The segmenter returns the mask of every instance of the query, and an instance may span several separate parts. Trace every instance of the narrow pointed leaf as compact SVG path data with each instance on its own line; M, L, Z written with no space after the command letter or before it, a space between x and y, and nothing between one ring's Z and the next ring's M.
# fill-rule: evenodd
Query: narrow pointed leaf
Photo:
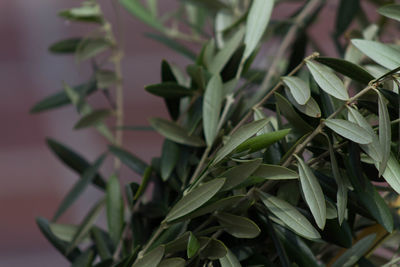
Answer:
M273 196L263 192L257 191L259 197L268 210L284 223L285 225L298 234L306 238L311 239L316 239L320 238L320 234L318 232L306 218L294 207L285 201Z
M294 171L284 167L278 165L262 164L257 168L257 170L251 174L252 177L259 177L263 178L267 180L281 180L298 179L299 175Z
M400 194L400 166L399 162L393 154L390 154L385 170L382 175L389 185L399 194Z
M165 251L165 247L163 246L159 246L159 247L154 249L146 254L135 263L131 266L134 267L157 267L161 261L164 255Z
M91 236L96 247L96 249L101 259L104 260L112 258L112 252L110 248L109 243L108 237L103 230L95 226L94 226L91 231Z
M342 81L327 67L319 63L313 61L307 60L306 64L310 71L313 77L317 83L321 88L323 90L327 93L341 100L348 100L349 96L347 91Z
M131 153L126 150L111 145L110 147L109 145L109 151L121 160L122 164L123 163L135 172L141 175L143 175L146 168L147 168L148 164L143 161Z
M370 133L366 130L360 126L352 122L346 120L338 119L328 119L325 121L325 125L338 134L350 140L360 144L368 144L372 142L372 137Z
M49 147L64 164L81 175L91 166L87 160L82 157L74 151L64 145L53 139L48 138L46 141ZM93 183L101 189L105 189L106 184L103 178L97 173L93 181Z
M318 62L323 64L344 75L363 84L367 85L370 81L374 79L375 77L362 67L356 64L346 60L337 58L321 57L317 57L315 60Z
M201 185L184 196L177 202L167 215L165 221L169 222L179 218L199 208L215 195L222 187L226 179L215 179L202 185Z
M151 177L152 169L152 167L151 166L147 166L143 174L143 178L141 183L134 196L134 200L136 201L137 200L143 195L146 190Z
M369 132L372 137L372 142L369 144L360 145L360 146L365 152L368 155L376 162L381 162L382 160L383 155L382 148L379 141L378 137L367 120L363 117L361 113L355 109L350 107L348 107L349 112L348 115L348 120L355 123L360 126L364 129Z
M239 153L244 151L248 151L248 153L252 153L267 148L274 143L282 139L289 133L291 129L286 129L282 130L266 133L250 138L249 139L245 141L236 148L234 152Z
M52 223L49 225L52 232L56 237L63 241L70 242L71 242L78 229L78 225L68 224ZM84 242L89 241L89 240L86 235L85 238Z
M204 133L207 145L207 146L211 147L213 143L217 134L219 120L223 97L222 92L223 88L222 81L218 74L212 77L208 83L206 89L203 100L203 123Z
M120 0L121 5L129 12L137 18L146 24L150 26L159 31L163 31L164 27L160 21L153 16L149 10L145 8L139 0Z
M225 190L229 190L235 187L245 181L260 165L262 161L261 159L254 159L231 168L226 171L219 176L222 177L226 178L225 184L224 185L221 190L223 191Z
M57 42L53 44L49 47L49 51L56 54L70 54L75 53L79 45L82 40L82 38L68 38L70 39L65 39Z
M382 94L378 93L378 97L379 131L379 138L380 146L382 149L382 160L379 166L379 177L385 171L387 164L387 162L390 156L391 150L391 128L390 119L387 106L385 102L385 100Z
M82 177L75 184L72 189L71 189L63 200L56 212L53 218L53 221L55 221L70 207L86 188L93 180L95 177L97 173L99 168L103 162L106 156L106 155L103 154L96 160L94 164L86 169L82 175Z
M197 252L200 247L200 244L196 237L190 231L190 235L188 240L187 251L187 257L190 258L194 256Z
M349 249L338 258L332 265L332 267L345 267L343 266L349 267L354 265L361 257L365 255L373 244L375 240L376 236L376 234L371 234L361 239L356 243Z
M162 83L149 85L145 87L145 90L154 95L162 97L167 99L180 98L193 95L195 91L180 85L175 82L164 82Z
M308 165L306 165L304 161L299 157L295 155L298 161L299 165L298 167L301 186L305 199L317 224L320 229L324 229L326 221L326 209L325 198L321 187L317 179Z
M258 0L253 1L248 14L247 19L246 26L246 30L244 42L246 46L243 58L247 59L257 46L263 35L266 29L269 22L272 11L274 5L274 1Z
M201 147L205 145L204 141L199 137L190 135L187 130L175 123L161 118L150 118L150 123L155 130L165 137L177 143L197 147Z
M395 20L400 21L400 5L398 4L389 4L391 5L386 5L381 7L378 9L378 13L379 13L382 15Z
M239 146L241 144L259 131L268 123L268 119L264 119L260 120L254 121L245 125L241 127L234 133L232 135L225 145L219 150L218 151L216 155L212 164L214 165L221 161L223 159Z
M100 214L102 210L105 203L105 199L102 199L99 201L93 206L80 225L75 235L68 248L68 251L71 251L80 244L83 239L88 233L92 227L94 223Z
M89 249L85 251L80 255L76 259L72 264L71 267L75 267L92 266L95 256L94 250L89 248Z
M282 77L282 79L284 83L289 89L292 95L298 104L303 105L305 105L310 98L311 96L310 89L306 83L301 79L297 77L293 77L287 76L286 77Z
M254 238L259 235L261 231L259 227L251 220L245 217L234 215L227 213L218 213L216 216L220 225L224 227L225 231L237 238Z
M386 68L390 69L394 69L400 66L400 51L397 50L386 44L374 41L358 39L352 39L352 44L357 47L360 51L373 60Z
M149 38L161 43L166 46L182 55L191 60L194 61L196 60L196 54L188 48L175 40L170 38L163 35L156 34L152 33L145 33L144 35ZM124 1L128 1L130 0L126 0Z
M108 117L114 113L110 110L106 109L100 109L98 110L94 110L81 118L76 124L75 123L74 129L79 129L86 128L91 126L96 125L101 122Z
M180 153L179 147L176 143L171 141L167 139L165 139L162 150L161 163L161 176L164 181L165 181L169 178L179 159L179 151Z
M242 267L242 266L236 256L229 250L228 250L227 254L222 258L219 259L220 265L221 263L221 267Z
M118 244L120 238L122 233L124 222L124 205L122 195L120 190L120 186L118 178L116 175L112 175L109 180L107 184L106 197L107 223L110 236L112 241L113 241L114 245Z
M186 262L183 258L175 257L173 258L169 258L161 261L159 265L156 267L184 267Z

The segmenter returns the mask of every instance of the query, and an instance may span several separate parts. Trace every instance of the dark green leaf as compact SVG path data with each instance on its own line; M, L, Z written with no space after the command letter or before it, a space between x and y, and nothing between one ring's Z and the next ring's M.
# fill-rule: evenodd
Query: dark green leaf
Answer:
M237 238L254 238L259 235L261 231L259 227L251 220L245 217L230 214L221 212L216 215L218 221L224 228L226 232Z
M75 124L74 129L80 129L85 128L96 125L104 120L111 115L112 115L113 111L108 109L97 109L99 110L94 110L86 115L85 115Z
M244 151L248 151L248 153L252 153L267 148L274 143L282 139L289 133L291 129L283 129L285 130L281 130L262 134L258 135L247 140L239 145L235 150L236 154Z
M144 172L142 181L134 197L134 200L136 200L144 193L147 188L147 186L150 180L151 176L152 170L151 166L147 166Z
M201 246L200 258L206 258L210 260L216 260L224 257L227 253L227 249L225 245L219 240L212 238L205 237L204 237L199 238L199 239Z
M174 82L162 82L164 83L149 85L144 88L150 93L167 99L179 98L193 95L195 91L189 89Z
M284 167L278 165L262 164L257 168L258 169L254 172L253 172L251 176L263 178L265 180L279 180L298 179L299 175L294 171Z
M53 139L47 138L47 144L50 148L63 163L81 175L91 166L87 161L78 154L62 144L58 142ZM101 189L105 189L106 184L103 178L97 173L94 179L93 183Z
M196 237L190 231L190 233L187 246L187 257L190 258L194 256L197 252L200 247L200 244Z
M184 267L185 265L185 260L182 258L175 257L173 258L169 258L161 261L159 265L156 267Z
M117 245L121 236L123 230L124 222L124 205L122 195L120 190L120 186L118 178L116 175L112 175L109 179L107 184L106 193L106 201L107 219L107 223L109 232L111 239L115 245Z
M104 260L112 258L112 252L110 248L109 240L107 240L108 237L104 231L99 228L95 226L94 226L91 231L91 235L97 251L101 259Z
M111 145L110 147L109 145L109 151L117 157L126 165L135 172L141 175L143 175L146 168L149 165L131 153L123 149Z
M63 200L56 212L53 218L53 221L55 221L70 207L86 188L93 180L97 173L106 156L107 155L103 154L96 160L94 164L86 169L83 173L80 179L75 184L72 189L71 189Z
M350 25L357 13L360 9L360 1L358 0L341 0L337 11L335 29L335 35L338 36L342 35Z
M89 248L73 261L71 267L84 267L91 266L94 260L95 256L93 249Z
M82 38L68 38L70 39L65 39L57 42L53 44L49 47L49 51L53 53L60 54L68 54L75 53L79 45L82 40Z
M166 181L170 176L173 170L178 162L180 153L179 145L165 138L162 150L161 163L161 176L164 181Z
M225 190L229 190L235 187L245 181L260 165L262 161L261 159L254 159L252 160L246 161L239 165L231 168L221 174L220 177L222 177L226 178L225 184L224 185L221 190L223 191Z

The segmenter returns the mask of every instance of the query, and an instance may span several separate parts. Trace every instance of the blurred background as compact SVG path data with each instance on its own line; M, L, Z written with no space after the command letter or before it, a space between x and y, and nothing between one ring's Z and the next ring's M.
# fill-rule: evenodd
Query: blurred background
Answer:
M57 11L78 5L79 1L61 0L16 0L10 1L0 0L0 79L1 83L0 98L0 221L0 266L48 266L68 266L68 262L46 241L39 231L35 223L35 217L40 216L51 218L58 205L78 176L60 163L46 146L45 137L51 137L69 146L91 161L106 149L106 141L95 132L90 130L72 131L73 126L79 118L74 108L70 106L37 115L29 114L30 107L46 96L61 90L62 80L72 85L86 81L89 74L89 63L78 65L73 57L51 55L47 49L49 45L64 38L78 36L88 33L90 29L65 21L57 16ZM156 42L145 38L143 32L153 31L131 17L128 13L121 9L121 16L125 39L125 57L123 61L123 70L125 94L125 117L126 125L148 125L147 118L167 116L163 101L143 91L144 85L160 82L160 62L164 59L183 67L188 63L185 59ZM150 131L125 132L124 147L148 162L152 156L160 155L162 139L157 133ZM334 23L337 0L329 0L322 14L325 23L316 23L309 33L314 36L317 43L324 48L326 54L334 55L334 48L330 37ZM61 219L61 222L79 223L90 206L98 196L96 189L89 189ZM273 14L273 18L287 16L299 3L280 6ZM100 0L107 16L114 22L115 16L109 0ZM176 6L177 0L160 0L161 11ZM124 180L135 179L130 171L123 169ZM93 103L99 106L107 104L103 98L93 98ZM271 56L279 43L275 42L268 48ZM372 8L371 13L372 19L376 14ZM106 173L109 165L102 169Z

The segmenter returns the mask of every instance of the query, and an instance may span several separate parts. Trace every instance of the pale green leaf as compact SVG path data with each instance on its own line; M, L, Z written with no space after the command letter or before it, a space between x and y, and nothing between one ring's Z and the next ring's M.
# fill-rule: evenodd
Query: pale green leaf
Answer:
M382 160L379 166L379 177L385 171L387 164L387 162L390 156L391 150L391 128L390 119L387 106L385 101L386 101L382 94L378 92L378 101L379 123L379 140L380 146L382 149Z
M97 109L99 110L94 110L89 113L85 115L75 124L74 129L81 129L96 125L97 125L103 121L113 113L112 110L106 109Z
M243 38L244 32L244 28L240 29L239 27L239 29L224 46L215 56L210 63L208 67L210 72L213 74L219 74L223 68L229 60L239 46Z
M317 118L321 117L321 111L318 104L314 98L310 97L307 102L303 105L298 104L296 100L294 98L291 92L286 88L285 87L285 92L288 99L296 108L298 110L304 114L311 117Z
M306 64L310 71L313 77L322 90L336 98L343 100L348 100L349 96L347 91L342 81L335 75L331 69L321 64L314 61L306 60Z
M61 240L68 242L70 242L74 239L73 238L78 230L79 226L70 224L62 224L56 223L52 223L49 225L52 232L55 236ZM82 241L83 242L89 241L90 239L86 235Z
M151 118L150 121L151 126L158 132L166 138L178 143L191 146L200 147L205 145L203 140L199 137L189 135L188 131L177 124L173 122L160 118Z
M348 114L348 120L355 123L360 126L364 129L369 132L372 137L372 142L369 144L363 144L359 146L365 151L365 153L368 155L376 162L381 162L383 154L381 145L380 144L378 137L372 128L372 127L368 122L362 115L360 112L355 109L348 106L349 113Z
M257 191L259 197L263 203L268 209L272 213L288 227L295 232L300 235L306 238L311 239L319 239L320 235L316 229L312 225L297 209L285 201L273 196L263 192Z
M400 5L398 4L389 4L391 5L386 5L381 7L378 9L378 13L389 18L394 19L398 21L400 21Z
M242 266L236 256L228 249L228 251L226 255L222 258L219 259L219 261L221 265L221 267L242 267Z
M399 194L400 194L400 166L399 162L393 154L390 154L387 164L387 166L385 170L382 175L390 186Z
M134 267L158 267L159 264L164 256L165 248L164 246L159 246L146 254L135 263L131 266Z
M124 205L122 195L120 190L120 186L118 178L116 175L112 175L109 179L106 190L106 201L107 219L107 223L110 236L112 241L113 241L114 245L118 244L120 238L122 233L124 222Z
M223 87L222 81L220 76L216 73L210 80L207 85L203 100L203 125L206 142L208 146L212 146L213 143L217 134L219 120L222 103L223 97L222 93Z
M324 229L326 221L326 207L324 195L321 187L317 179L314 174L310 168L301 158L296 155L294 155L297 159L299 163L298 167L301 186L304 196L305 200L308 205L315 220L317 224L320 229Z
M260 120L254 121L245 125L241 127L235 132L232 135L225 145L219 150L218 151L211 165L215 165L223 159L239 146L242 143L254 135L259 131L268 123L268 119L262 119L264 120Z
M84 39L79 45L75 54L78 61L81 62L88 59L92 58L101 53L105 51L111 47L111 45L109 41L103 38L87 38L89 39Z
M150 11L145 8L140 2L139 0L120 0L121 5L125 7L127 10L129 12L143 22L148 25L159 31L164 31L164 27L161 22L152 15Z
M352 39L352 44L358 48L362 52L370 58L379 64L389 69L394 69L400 66L400 52L394 48L386 44L380 42L358 39Z
M289 89L293 97L299 105L305 105L309 99L310 99L311 95L310 89L306 82L305 82L301 79L297 77L285 76L286 77L282 77L282 79L284 83Z
M349 267L354 265L360 258L366 254L374 242L376 237L376 234L371 234L361 239L356 243L349 249L347 249L332 265L332 267Z
M325 121L325 125L338 134L354 142L361 144L368 144L372 142L372 137L370 133L366 130L360 126L352 122L346 120L338 119L328 119Z
M244 42L246 46L243 57L246 60L254 50L258 44L262 37L266 29L269 22L272 11L274 4L274 0L254 0L250 8L246 23L246 30Z
M222 187L226 179L215 179L211 181L201 185L190 192L177 202L167 215L165 221L169 222L179 218L195 210L200 207L204 204L216 194Z
M260 165L262 161L261 159L253 159L231 168L226 171L219 176L222 177L226 178L225 184L224 185L221 190L223 191L225 190L229 190L235 187L245 181Z
M218 213L216 216L218 221L220 225L224 227L225 231L231 235L237 238L249 238L249 239L257 237L261 231L259 227L251 220L245 217L234 215L227 213Z
M281 180L298 179L299 175L294 171L284 167L278 165L262 164L257 168L257 170L251 174L252 177L259 177L263 178L267 180Z

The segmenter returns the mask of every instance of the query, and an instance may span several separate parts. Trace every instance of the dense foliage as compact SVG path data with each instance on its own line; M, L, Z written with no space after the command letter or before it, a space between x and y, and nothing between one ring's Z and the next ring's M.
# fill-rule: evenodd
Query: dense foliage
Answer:
M184 70L166 61L161 61L161 82L144 88L150 93L165 100L170 119L150 118L151 127L165 138L161 156L147 163L123 147L122 131L142 129L123 124L123 88L121 70L122 47L96 0L87 0L79 6L59 12L62 18L72 21L97 25L95 31L84 37L63 40L49 47L51 52L73 54L80 63L91 60L94 73L87 82L77 86L63 85L64 89L38 103L31 111L36 113L72 104L81 116L74 129L93 127L109 142L109 150L91 163L60 142L50 139L46 142L59 159L78 174L80 178L63 200L51 221L39 217L36 222L46 238L75 266L325 266L367 266L396 264L399 236L398 194L400 190L399 137L399 93L400 47L397 42L385 43L378 41L383 37L392 38L386 31L399 29L400 5L379 1L343 0L339 3L332 40L342 58L330 58L311 51L318 50L315 40L306 30L315 23L326 23L325 18L319 16L327 2L322 0L296 1L274 0L227 0L179 1L177 10L159 16L158 0L120 0L119 4L155 31L147 36L168 46L192 61ZM65 225L57 222L61 215L71 206L91 183L105 194L79 223ZM142 177L141 181L121 185L119 179L121 162ZM103 94L109 101L110 107L91 107L86 100L93 94ZM296 7L292 15L271 20L271 14L282 5ZM100 166L110 157L114 158L113 173L100 174ZM367 6L379 12L379 21L371 21L363 9ZM106 228L95 222L104 209L107 217ZM270 52L268 44L277 40L281 42L277 51ZM185 46L189 42L202 47L197 54ZM115 124L104 123L108 118L115 118Z

